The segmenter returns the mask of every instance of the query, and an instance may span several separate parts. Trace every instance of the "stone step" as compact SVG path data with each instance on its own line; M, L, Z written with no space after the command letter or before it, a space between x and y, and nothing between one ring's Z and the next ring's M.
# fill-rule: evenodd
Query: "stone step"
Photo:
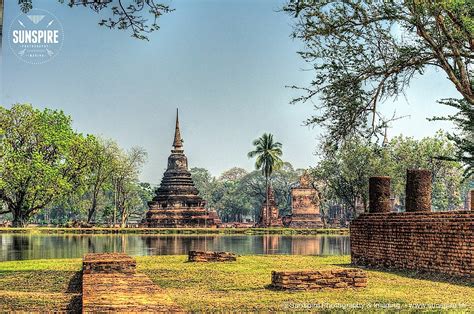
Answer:
M82 306L83 313L112 312L183 312L165 292L152 282L146 275L135 272L136 263L135 259L125 254L113 253L99 254L86 254L83 261Z

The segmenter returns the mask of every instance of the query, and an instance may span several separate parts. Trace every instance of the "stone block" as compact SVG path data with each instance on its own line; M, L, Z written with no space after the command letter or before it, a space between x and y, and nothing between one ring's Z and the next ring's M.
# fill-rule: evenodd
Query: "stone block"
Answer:
M223 252L201 251L189 251L188 254L188 261L191 262L224 262L235 261L238 259L237 258L236 254L229 252ZM276 277L279 274L275 274Z
M282 290L308 290L333 289L337 289L363 287L367 286L367 276L365 271L354 269L334 269L326 271L295 271L291 272L287 271L281 272L272 271L272 281L271 288ZM350 275L364 276L364 278L347 277Z

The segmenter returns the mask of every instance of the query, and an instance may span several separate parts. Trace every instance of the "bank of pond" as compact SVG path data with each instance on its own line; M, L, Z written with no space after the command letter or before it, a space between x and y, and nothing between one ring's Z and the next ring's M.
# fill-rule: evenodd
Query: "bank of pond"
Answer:
M84 228L41 227L12 228L6 227L0 227L0 233L29 233L52 234L133 234L244 234L248 235L265 234L296 235L336 234L344 235L349 233L349 228L320 228L316 229L280 228L108 228L104 227Z

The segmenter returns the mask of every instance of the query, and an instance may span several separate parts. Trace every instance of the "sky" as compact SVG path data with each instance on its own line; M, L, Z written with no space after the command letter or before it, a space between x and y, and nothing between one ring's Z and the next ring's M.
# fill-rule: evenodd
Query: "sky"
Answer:
M304 121L314 113L313 103L290 105L290 100L300 94L286 85L306 86L314 75L296 53L302 44L290 38L293 20L279 10L285 1L247 0L163 0L176 10L159 19L160 30L150 34L148 42L131 38L129 32L108 29L98 26L101 15L82 7L71 8L52 0L33 0L34 8L47 10L59 18L64 30L64 43L58 56L44 64L34 65L23 62L13 54L3 35L1 70L2 75L1 104L8 107L15 103L31 103L34 107L61 109L73 118L73 126L77 131L114 139L125 149L141 145L149 154L139 179L155 184L160 182L172 144L176 107L180 110L181 132L190 167L204 167L216 176L235 165L252 171L254 161L247 158L247 152L252 150L252 140L269 131L283 146L283 159L299 169L315 165L318 159L315 155L322 132L321 128L304 126ZM452 110L435 103L438 99L457 96L455 89L442 72L430 70L412 83L405 96L383 104L383 111L388 117L396 110L397 115L409 117L396 121L388 131L389 138L401 133L418 138L432 135L439 129L451 130L449 122L429 122L425 118L447 115ZM20 13L17 0L7 0L5 4L4 31Z

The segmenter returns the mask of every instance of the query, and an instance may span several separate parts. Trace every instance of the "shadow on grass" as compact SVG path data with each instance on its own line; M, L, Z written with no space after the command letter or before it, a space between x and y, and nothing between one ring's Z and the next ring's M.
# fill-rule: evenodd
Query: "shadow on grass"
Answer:
M427 280L435 282L448 283L460 286L469 287L474 287L474 282L470 281L470 279L466 277L462 277L432 272L424 271L407 270L392 268L385 267L367 266L360 266L349 263L343 263L339 264L333 264L334 266L364 269L362 270L377 271L392 274L407 278L414 279Z
M68 313L81 313L82 311L82 271L76 271L69 281L66 293L73 293L75 294L71 299L66 309Z

